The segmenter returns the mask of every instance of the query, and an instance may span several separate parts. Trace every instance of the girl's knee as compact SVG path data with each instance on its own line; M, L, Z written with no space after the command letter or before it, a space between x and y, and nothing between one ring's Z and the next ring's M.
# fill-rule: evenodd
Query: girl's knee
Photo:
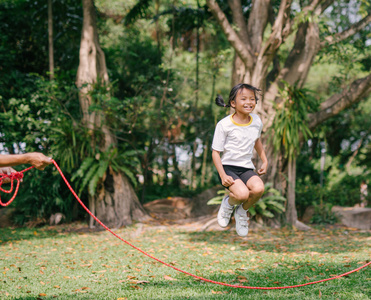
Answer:
M251 191L254 194L258 194L262 195L264 193L265 189L265 187L263 183L259 183L255 185L254 186Z
M247 190L239 191L233 194L233 198L237 201L241 203L246 202L244 201L248 200L249 196L249 191L246 189Z

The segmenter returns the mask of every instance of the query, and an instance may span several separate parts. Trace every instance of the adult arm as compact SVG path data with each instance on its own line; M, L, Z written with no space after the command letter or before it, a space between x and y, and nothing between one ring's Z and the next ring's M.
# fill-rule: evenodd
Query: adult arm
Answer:
M255 145L254 147L262 161L263 162L261 168L257 171L258 175L262 175L266 174L267 169L268 165L268 161L260 138L256 140Z
M221 178L222 184L223 186L228 187L234 184L234 181L232 177L227 175L224 170L221 160L219 151L213 150L212 153L212 158L215 166Z
M52 158L48 157L41 153L35 152L32 153L8 155L0 155L0 167L7 167L19 165L24 164L30 164L34 166L36 168L40 170L44 170L44 168L48 165L52 163Z

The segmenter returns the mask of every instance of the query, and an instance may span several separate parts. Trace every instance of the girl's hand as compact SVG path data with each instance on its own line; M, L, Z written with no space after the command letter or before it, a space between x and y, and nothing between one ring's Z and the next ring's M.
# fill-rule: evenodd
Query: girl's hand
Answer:
M234 180L233 177L227 175L227 176L224 177L220 179L222 179L222 185L226 187L228 187L234 184Z
M261 168L257 171L258 175L261 175L259 176L266 174L268 165L268 163L266 162L262 164Z
M1 167L0 170L0 174L4 174L9 175L17 171L10 167ZM3 179L3 183L7 183L11 182L10 177L9 179L8 177Z

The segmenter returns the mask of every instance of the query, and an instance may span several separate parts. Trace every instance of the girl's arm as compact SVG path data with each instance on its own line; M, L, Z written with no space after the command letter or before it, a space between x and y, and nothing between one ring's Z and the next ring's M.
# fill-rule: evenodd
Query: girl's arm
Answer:
M212 158L215 166L221 178L222 184L223 186L228 187L234 184L234 181L232 177L227 175L224 170L221 160L219 151L213 150L212 153Z
M258 175L262 175L266 174L268 165L268 161L262 144L261 140L260 138L256 140L255 145L254 147L257 152L263 163L260 169L257 171Z

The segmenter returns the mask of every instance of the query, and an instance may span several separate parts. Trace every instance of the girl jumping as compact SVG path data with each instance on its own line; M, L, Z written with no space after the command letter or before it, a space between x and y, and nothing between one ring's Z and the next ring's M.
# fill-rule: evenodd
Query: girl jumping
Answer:
M265 152L260 138L263 125L261 120L258 115L252 113L258 100L256 93L260 90L248 84L241 83L233 87L230 93L228 104L225 103L222 97L218 95L215 101L218 106L227 107L232 107L236 112L221 120L217 123L214 135L212 147L212 158L218 173L221 184L229 190L229 194L224 197L218 213L218 223L221 227L225 227L229 224L233 210L235 205L234 215L236 223L236 231L239 236L247 236L248 232L248 223L247 210L259 200L264 191L264 184L258 175L266 174L268 163ZM251 160L254 147L262 161L261 168L255 173L255 168ZM222 157L219 156L222 151Z

